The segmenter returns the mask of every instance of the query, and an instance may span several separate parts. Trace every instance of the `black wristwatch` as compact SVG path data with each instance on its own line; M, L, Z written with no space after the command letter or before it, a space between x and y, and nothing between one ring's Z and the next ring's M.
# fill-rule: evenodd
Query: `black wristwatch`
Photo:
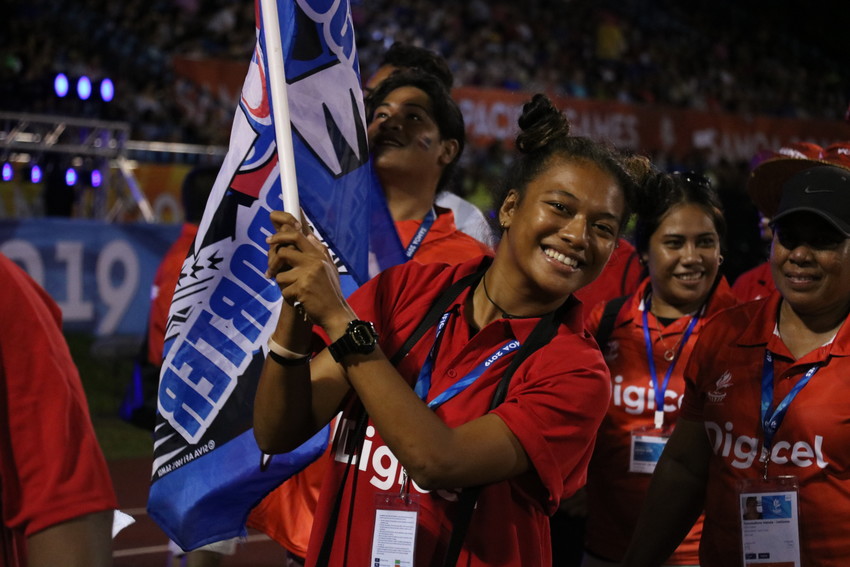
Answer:
M350 354L368 354L374 351L377 344L378 335L372 323L367 321L357 320L352 320L347 326L345 334L327 347L336 362L342 362L343 358Z

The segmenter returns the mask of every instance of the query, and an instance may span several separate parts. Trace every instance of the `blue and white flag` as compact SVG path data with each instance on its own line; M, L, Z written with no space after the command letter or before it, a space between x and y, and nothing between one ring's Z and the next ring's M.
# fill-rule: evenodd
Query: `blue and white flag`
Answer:
M159 393L149 514L176 543L186 550L245 534L245 521L251 509L271 490L319 456L328 444L327 428L294 452L276 456L261 470L262 455L252 433L253 401L269 335L277 322L281 299L277 284L263 276L267 266L266 238L271 232L270 211L283 209L268 78L264 26L258 24L258 40L233 123L229 149L210 196L195 243L186 260L172 302L166 334ZM405 260L404 253L368 159L364 110L354 36L348 0L277 0L279 21L267 25L280 25L300 201L309 220L330 248L349 289L380 270Z

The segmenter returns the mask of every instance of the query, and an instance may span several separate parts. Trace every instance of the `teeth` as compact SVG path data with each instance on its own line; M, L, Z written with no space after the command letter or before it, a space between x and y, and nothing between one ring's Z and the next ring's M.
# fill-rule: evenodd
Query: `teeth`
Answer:
M574 268L578 266L577 261L562 254L552 249L545 249L545 254L549 257L563 264Z
M703 276L702 275L701 273L691 273L689 274L685 274L675 275L676 278L687 281L694 281L699 279Z

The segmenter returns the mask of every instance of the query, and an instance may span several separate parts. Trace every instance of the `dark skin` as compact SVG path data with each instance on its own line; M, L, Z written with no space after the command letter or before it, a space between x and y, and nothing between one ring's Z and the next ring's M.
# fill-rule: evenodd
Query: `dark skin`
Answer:
M770 259L776 285L783 297L778 314L778 326L782 340L796 358L800 358L832 339L850 312L850 240L823 217L812 213L794 213L782 219L775 227ZM656 468L646 502L622 565L626 567L647 567L661 565L679 544L702 510L709 476L709 466L712 450L703 425L680 418Z
M516 437L498 415L488 414L456 427L449 427L422 402L379 348L367 355L350 355L339 365L325 349L307 365L284 367L267 358L255 400L254 431L260 448L271 453L288 451L298 446L333 418L346 394L354 388L386 444L404 466L411 479L424 489L454 488L493 483L519 476L530 469L529 457ZM599 274L614 247L625 207L622 191L612 178L594 166L555 161L547 172L547 181L521 198L514 191L500 208L500 220L508 227L496 257L485 275L490 295L503 308L521 316L543 315L563 303L570 293ZM270 246L268 276L276 279L285 301L272 339L293 352L307 353L312 323L321 326L332 341L342 336L349 322L357 317L340 292L335 268L326 251L314 237L303 234L301 224L285 212L273 212L271 218L277 232L266 240ZM479 283L468 305L470 326L481 329L503 316L487 298ZM309 317L308 323L291 306L297 301ZM522 270L517 270L517 258L522 257ZM565 183L564 191L552 188Z
M113 510L86 515L51 526L28 537L27 541L28 567L54 567L59 565L71 567L104 567L112 565L112 532Z

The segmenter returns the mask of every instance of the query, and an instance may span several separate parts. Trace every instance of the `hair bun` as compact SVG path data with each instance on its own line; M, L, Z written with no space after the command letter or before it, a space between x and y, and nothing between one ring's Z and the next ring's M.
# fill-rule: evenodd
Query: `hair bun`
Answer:
M545 146L555 139L569 136L570 124L563 112L556 108L546 95L539 93L533 96L532 100L524 104L522 114L518 120L518 124L521 130L516 140L516 146L519 151L527 154Z

